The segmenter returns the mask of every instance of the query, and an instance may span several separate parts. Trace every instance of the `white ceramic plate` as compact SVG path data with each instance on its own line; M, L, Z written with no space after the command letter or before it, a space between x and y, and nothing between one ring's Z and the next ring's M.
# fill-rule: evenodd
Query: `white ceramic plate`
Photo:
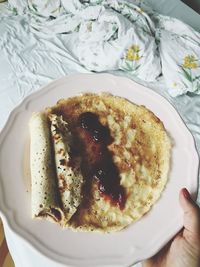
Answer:
M27 245L34 247L39 252L64 265L79 266L128 266L152 255L160 249L182 226L182 211L178 203L179 190L183 187L187 187L192 193L196 195L197 187L198 158L193 138L175 109L165 99L154 92L126 78L103 74L79 74L62 78L51 83L47 86L26 98L12 113L0 136L0 208L4 223L8 224L11 229L27 242ZM69 230L64 230L50 222L31 219L30 185L28 170L29 166L27 145L29 141L28 123L32 112L42 110L46 107L54 104L61 98L65 98L85 92L108 92L128 99L135 103L144 105L155 113L163 122L173 142L170 177L161 198L145 216L137 222L126 229L117 233L108 234L86 233L75 233Z

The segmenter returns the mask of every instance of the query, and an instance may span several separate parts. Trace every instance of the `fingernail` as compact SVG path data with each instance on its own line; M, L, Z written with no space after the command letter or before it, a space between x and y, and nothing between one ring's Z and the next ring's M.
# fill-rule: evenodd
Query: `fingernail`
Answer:
M183 188L182 190L183 194L186 199L190 199L190 197L191 199L190 194L186 188Z

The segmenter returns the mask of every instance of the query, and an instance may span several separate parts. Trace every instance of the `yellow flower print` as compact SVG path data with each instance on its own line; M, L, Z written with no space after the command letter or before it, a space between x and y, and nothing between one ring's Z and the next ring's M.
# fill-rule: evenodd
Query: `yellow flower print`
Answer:
M139 7L138 11L141 15L142 14L145 12L140 8Z
M172 87L175 88L177 87L177 83L175 82L173 82Z
M184 57L182 66L183 68L194 69L198 68L197 60L194 55L188 55Z
M139 55L140 49L138 45L137 45L132 45L128 50L126 54L126 60L133 61L137 61L142 57Z

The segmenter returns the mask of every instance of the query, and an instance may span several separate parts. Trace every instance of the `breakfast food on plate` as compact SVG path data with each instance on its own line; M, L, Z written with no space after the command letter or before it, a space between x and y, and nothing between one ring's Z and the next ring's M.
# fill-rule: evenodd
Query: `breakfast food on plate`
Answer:
M31 144L30 148L31 160L31 167L32 201L32 217L46 217L53 220L57 221L61 221L63 216L63 212L60 208L58 195L55 189L56 187L56 178L55 180L56 172L53 163L53 152L50 141L51 138L49 128L49 122L46 114L42 113L34 113L31 118L30 122Z
M81 201L82 197L81 192L83 181L83 177L80 170L80 165L81 159L79 155L76 157L71 158L70 155L71 151L71 147L76 144L73 144L73 140L67 124L62 118L62 116L58 116L54 114L50 114L49 117L51 124L51 129L52 141L54 150L55 162L57 176L57 180L59 192L65 217L65 220L68 221L76 211Z
M83 94L70 98L61 100L54 106L41 113L33 114L30 124L31 138L31 163L32 185L32 208L33 216L49 216L62 225L74 230L107 232L120 230L139 219L147 212L160 196L167 181L170 163L170 152L171 146L169 138L162 122L149 110L145 107L134 104L123 98L113 96L109 94ZM40 154L40 160L36 155Z
M79 168L78 157L76 159L76 166L74 169L68 165L72 162L69 155L70 151L70 146L72 142L71 134L68 128L67 123L62 120L62 117L50 114L49 119L46 114L41 112L42 113L34 113L31 118L30 122L31 142L31 168L32 190L32 217L46 217L60 223L60 224L64 226L65 222L69 220L76 210L80 203L81 199L81 189L83 181L83 178Z

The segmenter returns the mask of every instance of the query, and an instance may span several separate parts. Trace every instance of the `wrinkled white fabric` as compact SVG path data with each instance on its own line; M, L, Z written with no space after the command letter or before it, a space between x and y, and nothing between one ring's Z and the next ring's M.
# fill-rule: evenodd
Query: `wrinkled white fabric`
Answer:
M163 75L169 94L175 96L191 92L200 94L200 34L196 32L191 28L178 20L156 14L141 1L119 0L49 0L42 1L36 0L9 0L10 7L14 14L23 14L29 18L30 31L34 31L40 36L54 36L57 34L66 34L66 40L70 35L70 40L66 43L66 47L77 61L88 70L98 72L105 71L122 70L127 73L144 81L149 82L156 81L160 75Z
M160 35L161 35L159 48L161 57L162 67L162 72L169 92L173 97L190 92L200 94L200 34L192 30L193 29L182 22L174 18L173 19L160 16ZM177 25L175 27L171 25Z

